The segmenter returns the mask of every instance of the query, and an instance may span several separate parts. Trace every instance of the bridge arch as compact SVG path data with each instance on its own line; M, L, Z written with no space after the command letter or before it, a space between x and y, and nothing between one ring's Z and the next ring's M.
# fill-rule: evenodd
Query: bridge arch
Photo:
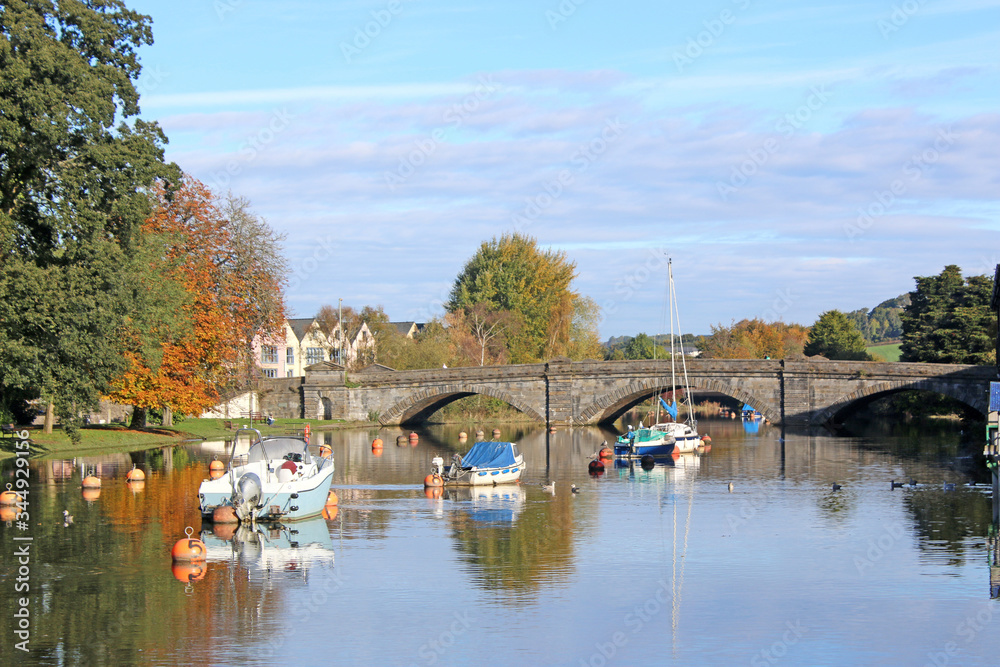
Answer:
M643 401L658 395L664 386L660 379L651 379L634 381L611 392L598 397L592 404L581 411L578 422L582 424L601 423L610 423L615 421L631 408ZM743 389L718 380L714 378L693 378L691 382L696 399L698 389L724 394L753 406L766 418L775 422L780 421L780 408Z
M382 425L416 423L425 421L430 415L456 400L474 395L488 396L503 401L536 421L544 423L546 418L531 406L510 393L492 386L474 385L447 385L443 386L415 390L394 404L383 414L379 414L379 421Z
M943 395L953 399L986 416L988 408L985 397L981 392L975 391L966 386L959 386L950 382L930 379L915 382L903 380L897 381L886 381L863 387L840 397L819 414L819 422L829 424L853 409L897 393L915 390Z

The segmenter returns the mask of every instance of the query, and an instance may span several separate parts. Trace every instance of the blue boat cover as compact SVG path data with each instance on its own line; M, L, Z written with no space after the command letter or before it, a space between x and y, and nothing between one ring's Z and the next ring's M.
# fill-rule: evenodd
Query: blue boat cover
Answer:
M476 443L462 459L462 467L490 468L512 466L516 463L513 451L513 444L508 442L485 441Z

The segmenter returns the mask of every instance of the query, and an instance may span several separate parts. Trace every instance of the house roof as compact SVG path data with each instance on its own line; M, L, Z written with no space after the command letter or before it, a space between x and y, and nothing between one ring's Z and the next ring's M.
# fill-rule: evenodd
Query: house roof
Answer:
M286 320L289 326L292 330L299 342L301 342L315 321L315 318L296 318Z
M424 329L426 325L425 323L418 323L414 321L401 321L397 322L389 322L389 325L394 326L400 334L405 336L418 333Z

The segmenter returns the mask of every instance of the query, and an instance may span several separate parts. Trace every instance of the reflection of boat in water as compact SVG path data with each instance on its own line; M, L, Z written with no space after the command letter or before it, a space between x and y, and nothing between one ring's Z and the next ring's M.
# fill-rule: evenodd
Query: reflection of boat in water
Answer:
M653 466L643 466L633 459L615 459L614 464L614 469L621 478L670 481L680 481L691 476L700 469L701 458L698 454L690 456L681 456L676 458L658 459Z
M526 501L524 490L519 486L505 486L501 487L463 487L448 489L442 498L469 504L463 507L474 521L486 523L513 523L523 510Z
M319 515L325 505L334 468L333 456L323 457L311 456L305 439L293 436L278 436L263 438L257 429L240 429L236 434L227 472L219 479L203 481L199 488L199 499L202 515L210 518L216 508L231 505L240 521L263 521L294 520ZM246 455L236 457L235 452L241 434L254 435Z
M334 562L333 545L326 522L317 518L299 522L289 526L278 523L264 524L242 524L238 527L221 525L202 531L201 538L206 546L207 560L211 562L235 562L251 570L259 571L270 577L277 573L303 574L312 566L332 566Z
M442 457L435 457L432 461L433 468L432 474L439 475L445 484L473 486L505 484L518 482L526 466L523 457L516 443L492 441L482 441L474 444L465 457L455 454L452 459L452 465L444 467Z

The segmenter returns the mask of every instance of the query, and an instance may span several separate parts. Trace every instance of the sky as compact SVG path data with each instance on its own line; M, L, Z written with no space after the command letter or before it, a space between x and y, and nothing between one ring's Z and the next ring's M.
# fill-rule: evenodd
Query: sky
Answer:
M869 308L914 288L914 276L935 275L955 263L968 275L991 273L1000 261L1000 60L1000 0L810 1L717 0L704 3L549 0L473 3L456 0L293 1L278 3L248 0L127 0L130 7L151 17L155 44L142 48L141 117L159 122L169 139L166 157L218 192L245 196L274 229L284 234L290 270L287 298L292 317L310 317L324 304L381 305L392 320L426 321L441 314L455 279L483 242L512 231L527 234L576 263L573 289L602 306L601 337L666 332L666 259L672 259L682 331L699 333L749 317L811 325L824 310Z

